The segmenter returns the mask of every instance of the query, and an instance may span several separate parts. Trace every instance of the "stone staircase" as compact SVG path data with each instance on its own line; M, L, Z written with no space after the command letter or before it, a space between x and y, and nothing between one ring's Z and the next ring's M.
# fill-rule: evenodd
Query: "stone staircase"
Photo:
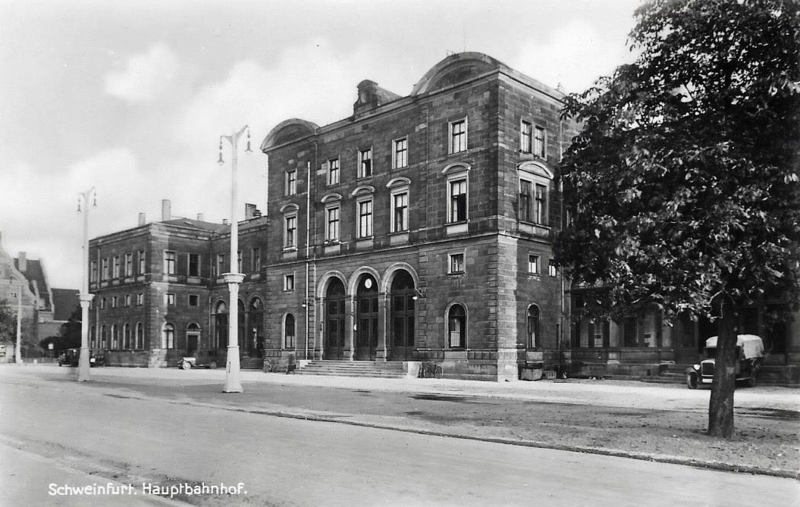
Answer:
M294 373L304 375L334 376L357 377L388 378L402 378L406 376L404 371L402 362L370 361L348 361L326 360L317 360L309 362L307 365L298 368Z

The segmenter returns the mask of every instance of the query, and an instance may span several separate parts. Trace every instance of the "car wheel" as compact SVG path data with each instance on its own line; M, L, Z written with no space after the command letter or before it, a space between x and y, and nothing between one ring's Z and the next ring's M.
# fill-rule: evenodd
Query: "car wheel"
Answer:
M697 389L698 385L697 375L695 374L691 374L691 373L687 375L687 387L690 389Z
M182 361L180 365L180 368L184 370L188 370L191 369L192 366L190 362L186 361Z
M209 368L212 369L216 369L218 365L217 364L217 363L213 361L209 363Z

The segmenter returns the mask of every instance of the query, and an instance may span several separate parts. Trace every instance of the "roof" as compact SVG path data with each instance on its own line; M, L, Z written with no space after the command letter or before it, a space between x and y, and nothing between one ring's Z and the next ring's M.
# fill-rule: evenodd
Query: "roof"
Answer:
M78 290L70 289L62 289L52 288L54 311L53 319L57 321L68 321L75 309L79 307Z
M417 96L436 92L496 72L504 74L519 82L536 89L558 100L562 99L565 94L509 67L503 63L485 54L477 52L466 52L450 55L433 66L413 87L409 96L412 100ZM298 118L293 118L281 122L270 131L260 146L262 152L315 135L320 127L314 123ZM372 106L381 105L398 100L403 97L379 87L371 80L364 80L358 85L359 93L363 90L372 91L377 98ZM355 110L359 110L357 101Z
M26 269L23 271L19 269L19 258L14 258L14 267L22 273L27 280L31 291L44 301L44 309L48 310L52 308L52 302L50 299L50 292L42 262L34 259L25 259Z
M159 223L163 224L194 228L210 232L221 233L229 232L230 228L230 225L210 222L201 221L185 218L176 218L170 220L159 222Z

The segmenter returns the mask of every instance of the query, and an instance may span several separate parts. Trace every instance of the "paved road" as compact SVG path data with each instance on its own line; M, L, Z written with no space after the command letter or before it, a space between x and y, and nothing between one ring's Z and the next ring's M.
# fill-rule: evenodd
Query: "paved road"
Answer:
M85 505L80 497L43 498L51 483L84 486L110 479L122 484L166 486L186 483L211 485L244 483L242 494L227 496L206 495L187 499L198 505L350 506L354 505L461 506L549 505L554 506L650 506L701 505L707 506L800 505L800 485L794 480L718 472L667 464L415 434L329 423L297 420L216 408L170 403L166 400L129 398L124 392L99 383L82 384L32 379L25 383L11 382L0 385L0 462L3 471L0 492L19 491L22 483L30 505ZM21 465L20 457L51 463L56 470L71 469L77 474L68 477L31 472ZM128 505L129 497L105 497L110 505ZM7 469L24 476L10 480Z

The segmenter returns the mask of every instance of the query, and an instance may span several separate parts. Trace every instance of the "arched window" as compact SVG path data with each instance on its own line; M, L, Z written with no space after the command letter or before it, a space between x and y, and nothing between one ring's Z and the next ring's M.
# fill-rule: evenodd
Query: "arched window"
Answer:
M214 335L211 348L225 348L228 344L228 319L227 306L224 301L220 301L215 308L214 319Z
M162 348L171 349L175 348L175 329L173 324L169 323L165 323L163 327L162 336Z
M466 313L463 307L459 304L455 304L450 309L448 313L448 346L451 348L466 348Z
M91 325L90 330L90 348L94 349L97 348L97 338L96 327Z
M130 350L131 346L130 337L131 339L130 332L130 327L128 323L123 323L122 340L122 349L126 350Z
M540 341L540 312L539 307L535 305L531 305L528 309L527 316L527 348L536 348L540 346L539 339Z
M295 317L291 314L287 314L285 318L284 327L284 343L286 349L295 349Z
M119 343L118 328L116 324L112 324L111 327L111 349L116 351L119 347Z
M100 348L104 350L108 349L107 348L107 330L105 325L101 325L100 336Z
M140 350L144 349L144 331L142 323L138 322L136 325L135 332L134 346L133 346L135 350Z

